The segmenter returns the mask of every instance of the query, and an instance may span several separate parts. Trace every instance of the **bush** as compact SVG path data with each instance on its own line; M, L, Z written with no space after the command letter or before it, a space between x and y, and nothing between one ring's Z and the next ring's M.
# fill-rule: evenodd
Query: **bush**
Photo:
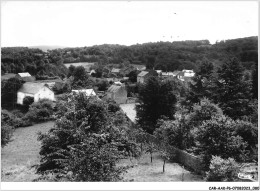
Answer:
M24 105L28 107L34 102L34 97L26 96L25 98L24 96L23 103Z
M214 117L214 118L210 120L204 121L201 126L200 125L195 133L196 145L198 149L197 153L202 155L206 167L208 167L213 155L222 157L222 158L226 159L230 157L234 158L237 162L246 161L248 152L246 149L248 145L242 138L234 133L234 127L236 123L231 119L224 116Z
M213 156L210 165L209 170L206 174L206 180L209 181L234 181L238 180L238 176L239 166L232 157L225 160L218 156Z
M13 127L9 126L11 125L5 124L2 123L1 126L1 147L3 147L7 145L11 140L11 138L13 134Z
M247 149L250 150L256 148L256 144L258 143L258 130L256 126L249 122L245 121L237 120L234 125L234 134L239 136L242 137L244 141L248 143L248 145Z
M43 99L38 102L34 103L29 107L29 111L27 113L24 118L24 120L28 120L32 122L39 122L46 121L51 119L53 114L53 105L52 101L45 99Z
M190 115L190 121L191 125L196 126L201 125L203 121L212 119L212 117L217 116L219 116L223 114L222 110L215 104L211 103L208 99L205 98L200 101L200 104L194 104L193 108L193 112Z

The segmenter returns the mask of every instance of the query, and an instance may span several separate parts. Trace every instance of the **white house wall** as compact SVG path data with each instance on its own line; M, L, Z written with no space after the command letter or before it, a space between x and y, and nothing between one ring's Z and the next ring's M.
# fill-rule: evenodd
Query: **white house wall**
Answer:
M35 96L32 94L25 93L21 92L18 92L17 95L17 104L19 104L23 105L23 100L26 96L33 97Z
M37 102L42 99L48 99L54 101L55 99L54 94L49 88L45 87L42 88L42 89L37 92L34 96L34 102Z

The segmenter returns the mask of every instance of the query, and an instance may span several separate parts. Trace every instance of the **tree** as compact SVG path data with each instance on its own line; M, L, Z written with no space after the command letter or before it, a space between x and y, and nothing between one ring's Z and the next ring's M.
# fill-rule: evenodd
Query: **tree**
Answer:
M178 93L173 86L170 81L160 81L158 77L150 77L144 85L140 86L139 94L138 99L139 101L136 107L137 113L137 122L143 129L149 133L153 133L158 119L164 116L168 117L170 119L174 119L174 115L176 110L176 105L178 97Z
M256 63L252 73L252 88L253 98L258 99L258 64Z
M4 147L5 146L10 142L13 135L14 128L13 125L13 121L7 112L3 112L3 111L2 109L1 116L1 147Z
M129 80L133 83L137 82L137 78L138 72L137 70L134 70L132 71L128 74Z
M220 69L218 71L218 80L216 83L216 88L217 96L214 102L218 102L220 106L224 113L234 119L236 119L240 118L249 114L248 112L249 108L249 102L251 98L250 89L251 85L249 81L244 81L243 78L243 69L241 65L237 59L233 58L224 63Z
M2 81L1 88L1 98L2 106L6 105L15 104L16 104L17 98L17 92L21 87L24 82L22 80L15 78L10 78L10 79Z
M207 168L208 167L213 156L219 156L224 159L231 157L235 159L235 160L239 162L244 161L247 157L248 152L246 149L248 145L243 139L243 138L238 135L234 134L235 121L227 117L223 116L218 116L210 120L204 121L201 126L200 125L195 133L196 147L198 148L197 153L201 155Z
M36 171L43 174L47 172L51 172L55 174L56 178L63 177L67 180L74 181L117 181L121 179L121 174L125 172L125 168L120 167L116 165L118 161L124 157L128 156L128 153L134 153L136 148L132 142L128 139L125 129L127 129L127 125L126 120L122 119L122 115L116 111L109 111L107 103L95 98L88 98L85 94L74 95L70 95L68 99L64 98L65 101L59 103L58 107L60 119L56 120L55 126L50 131L45 134L40 134L39 139L42 143L40 154L41 156L41 162Z
M186 103L184 104L187 104L187 102L191 105L195 104L193 103L197 103L204 97L211 98L213 90L212 88L213 78L213 73L214 67L212 63L205 59L204 59L199 67L198 71L193 79L193 82L189 84L190 89L188 94L186 98Z

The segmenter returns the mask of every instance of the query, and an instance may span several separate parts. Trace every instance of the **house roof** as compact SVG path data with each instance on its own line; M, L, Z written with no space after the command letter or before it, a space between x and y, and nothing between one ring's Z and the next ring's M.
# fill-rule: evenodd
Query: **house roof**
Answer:
M141 70L145 70L146 68L146 66L144 65L132 64L132 67L133 65L136 69Z
M84 93L87 94L85 95L89 97L90 96L96 96L96 94L94 90L92 89L82 89L80 90L72 90L72 92L74 92L78 94L79 93Z
M192 70L185 70L184 68L183 72L188 73L194 73L194 71Z
M114 68L110 71L113 73L119 73L120 71L120 69L116 68Z
M31 77L31 75L27 72L23 73L19 73L17 74L21 77Z
M107 91L110 92L116 92L123 86L113 85L109 87Z
M137 75L140 77L141 77L146 75L150 72L144 71L143 71Z
M19 92L31 94L36 94L41 89L45 86L47 87L45 83L37 83L31 82L27 82L25 83L24 83L20 89L17 91Z
M13 73L6 73L8 74L1 75L1 80L7 80L11 78L13 78L17 75Z

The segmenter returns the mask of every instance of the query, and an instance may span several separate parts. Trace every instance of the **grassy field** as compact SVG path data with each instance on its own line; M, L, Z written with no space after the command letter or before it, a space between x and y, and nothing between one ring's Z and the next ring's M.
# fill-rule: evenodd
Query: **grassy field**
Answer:
M54 122L47 122L45 123L37 124L29 127L21 128L16 129L13 137L13 141L9 143L6 147L2 148L1 153L1 181L4 182L12 181L13 182L25 182L29 181L30 182L39 176L35 174L35 169L31 167L39 162L39 157L40 143L37 139L37 132L41 131L42 132L47 132L54 124Z
M54 122L46 122L48 123L36 124L36 125L24 128L19 128L14 132L13 141L8 144L7 146L2 149L1 154L2 159L1 162L2 169L1 174L2 178L2 182L30 182L39 177L35 173L35 169L31 166L39 163L39 159L40 143L37 139L37 134L39 131L43 132L47 132L54 124ZM129 169L127 173L124 176L124 181L151 182L185 181L203 181L201 176L194 174L189 171L185 170L183 167L176 163L166 163L165 173L162 172L163 162L159 155L155 154L153 158L153 163L150 162L150 154L145 154L138 159L126 159L121 161L119 165L133 165L133 168Z
M154 154L152 164L150 161L150 156L149 154L145 154L139 159L134 159L133 158L131 162L130 159L125 159L120 162L120 165L126 166L127 165L133 165L133 168L130 168L126 174L124 176L124 181L145 182L164 182L179 181L177 182L183 181L187 182L200 181L204 181L201 176L200 176L189 171L185 169L177 163L167 163L166 161L165 171L163 174L163 161L159 155L158 153Z

